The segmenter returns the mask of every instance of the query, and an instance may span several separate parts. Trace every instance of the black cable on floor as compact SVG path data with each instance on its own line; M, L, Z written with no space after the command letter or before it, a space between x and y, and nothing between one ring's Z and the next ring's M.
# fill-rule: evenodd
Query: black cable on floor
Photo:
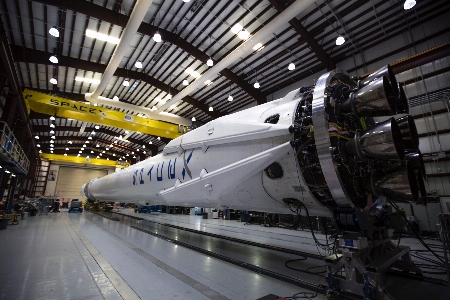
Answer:
M299 292L290 297L285 297L286 300L306 299L311 299L316 297L317 295L317 293L307 292Z

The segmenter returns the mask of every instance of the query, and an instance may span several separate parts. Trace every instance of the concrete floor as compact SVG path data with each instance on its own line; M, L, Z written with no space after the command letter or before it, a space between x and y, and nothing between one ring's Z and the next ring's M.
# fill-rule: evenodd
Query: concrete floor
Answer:
M269 294L273 294L286 297L305 290L198 253L134 229L126 225L88 213L67 213L63 211L59 214L52 214L30 217L16 225L9 225L7 230L0 230L0 299L177 299L257 299ZM236 221L204 220L199 216L189 216L157 214L145 215L165 223L170 221L197 229L209 227L222 233L228 230L231 236L245 238L251 237L260 242L269 242L284 246L289 244L295 248L309 246L314 251L315 247L307 233L270 228L265 228L255 225L248 226ZM315 299L326 299L320 295Z

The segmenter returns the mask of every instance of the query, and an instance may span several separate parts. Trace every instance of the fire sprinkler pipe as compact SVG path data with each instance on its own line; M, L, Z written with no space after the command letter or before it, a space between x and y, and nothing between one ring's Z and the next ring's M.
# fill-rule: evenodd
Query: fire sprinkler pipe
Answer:
M257 44L261 42L272 34L281 27L287 24L287 22L297 16L301 12L314 3L315 0L298 0L292 4L264 27L240 46L224 58L218 62L201 76L199 77L192 83L173 97L163 105L158 108L156 112L159 113L181 100L186 96L192 93L197 89L203 86L205 81L212 78L221 71L230 65L244 55L254 51L252 48Z

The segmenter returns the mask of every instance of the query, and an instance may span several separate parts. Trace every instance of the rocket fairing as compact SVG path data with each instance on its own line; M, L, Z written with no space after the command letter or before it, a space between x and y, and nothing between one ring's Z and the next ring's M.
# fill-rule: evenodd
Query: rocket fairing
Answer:
M216 119L169 142L160 154L112 174L91 180L82 187L81 194L91 200L129 202L155 205L224 208L280 213L291 213L300 207L307 209L311 216L330 216L333 207L364 208L369 205L367 194L382 195L401 201L419 201L419 193L424 195L422 168L416 128L412 119L392 119L379 123L375 123L374 116L391 116L408 111L407 99L389 67L384 67L362 81L356 81L343 71L335 70L322 75L315 86L296 89L282 98Z

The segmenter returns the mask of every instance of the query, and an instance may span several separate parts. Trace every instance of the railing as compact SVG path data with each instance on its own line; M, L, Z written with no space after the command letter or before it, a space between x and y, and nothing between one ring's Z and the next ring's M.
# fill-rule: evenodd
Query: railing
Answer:
M0 122L0 159L2 167L16 174L21 175L26 175L28 172L30 166L30 162L22 148L14 135L5 122Z

